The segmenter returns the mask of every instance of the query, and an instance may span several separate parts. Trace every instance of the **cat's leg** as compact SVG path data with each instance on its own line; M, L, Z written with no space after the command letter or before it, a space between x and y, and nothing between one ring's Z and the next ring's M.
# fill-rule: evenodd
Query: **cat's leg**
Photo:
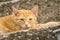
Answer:
M32 25L30 29L37 29L41 28L45 26L45 24L34 24L33 27Z
M44 25L50 26L53 27L51 26L56 26L60 25L60 22L49 22Z
M49 23L45 23L43 27L44 28L55 27L60 26L60 22L47 22Z
M36 28L44 28L55 27L60 26L60 22L49 22L47 23L41 24L37 24L33 27Z

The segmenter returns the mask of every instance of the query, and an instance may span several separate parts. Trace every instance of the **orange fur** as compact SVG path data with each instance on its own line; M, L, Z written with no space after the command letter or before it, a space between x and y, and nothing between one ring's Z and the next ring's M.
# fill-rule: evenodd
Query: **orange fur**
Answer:
M49 22L45 24L36 24L37 16L38 10L38 6L37 5L35 6L30 10L19 10L14 7L12 7L13 11L12 10L12 15L7 16L3 17L0 18L0 32L3 32L1 33L6 32L10 32L20 30L30 29L35 28L47 27L51 26L50 27L58 25L60 25L60 22Z

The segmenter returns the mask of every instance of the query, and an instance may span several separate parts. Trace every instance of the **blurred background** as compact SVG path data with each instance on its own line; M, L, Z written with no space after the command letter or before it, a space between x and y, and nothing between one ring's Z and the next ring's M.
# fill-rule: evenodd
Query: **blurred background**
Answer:
M33 9L31 8L35 5L38 5L39 7L39 9L38 18L37 18L39 23L45 23L51 21L60 21L60 0L0 0L0 17L8 15L12 15L11 14L12 11L11 6L14 6L18 9Z

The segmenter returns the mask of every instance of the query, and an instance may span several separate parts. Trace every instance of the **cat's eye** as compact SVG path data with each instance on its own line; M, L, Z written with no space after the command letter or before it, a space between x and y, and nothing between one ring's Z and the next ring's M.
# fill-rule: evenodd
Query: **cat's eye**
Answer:
M22 21L24 21L24 19L19 19Z
M31 20L32 20L32 18L28 19Z

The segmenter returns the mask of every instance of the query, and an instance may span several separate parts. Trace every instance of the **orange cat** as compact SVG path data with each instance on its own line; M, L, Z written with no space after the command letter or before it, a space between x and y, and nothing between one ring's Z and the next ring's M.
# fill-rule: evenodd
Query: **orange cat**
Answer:
M13 9L12 13L13 14L8 16L2 17L0 17L0 32L2 33L6 32L10 32L20 30L30 29L35 28L46 27L51 26L55 26L60 24L60 22L51 22L44 24L37 24L37 18L38 10L38 6L37 5L35 6L30 10L26 10L22 9L24 10L19 10L14 7L12 7L12 11Z

